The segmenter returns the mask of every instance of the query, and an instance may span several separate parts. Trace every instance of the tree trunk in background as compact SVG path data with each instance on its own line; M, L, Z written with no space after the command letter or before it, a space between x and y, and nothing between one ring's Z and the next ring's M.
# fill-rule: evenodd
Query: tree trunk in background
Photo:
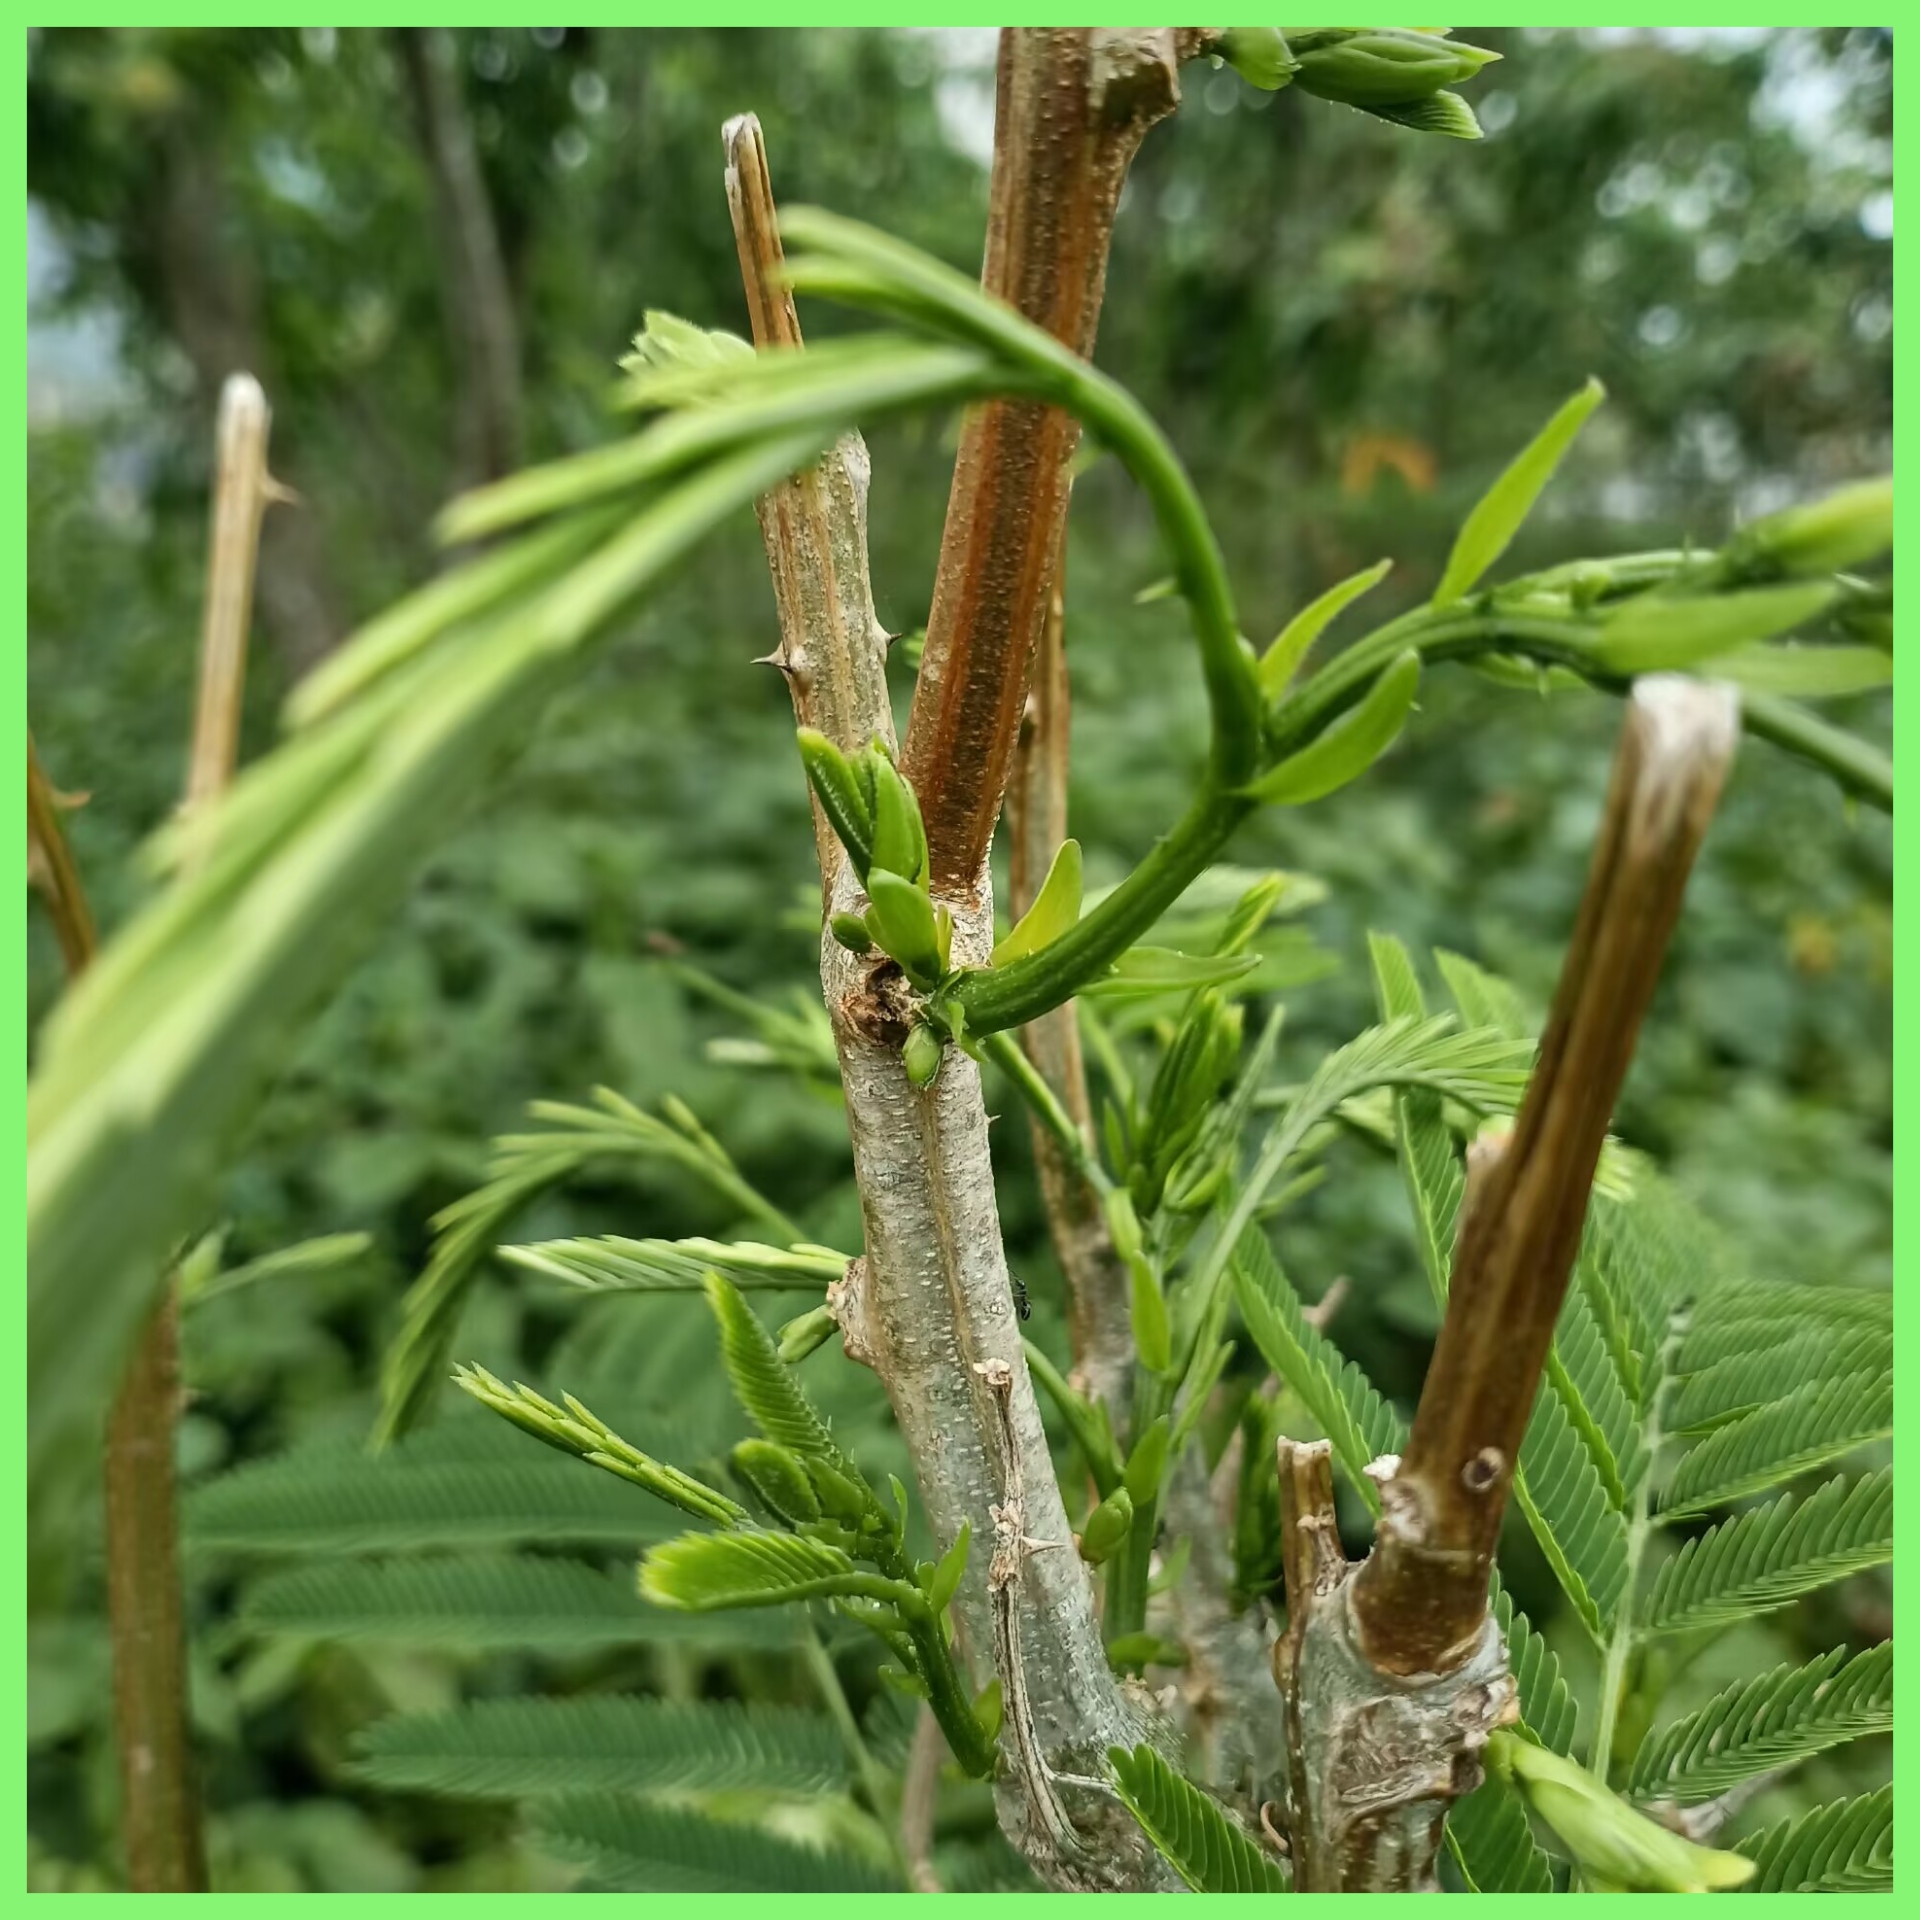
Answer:
M399 29L393 30L414 107L416 131L438 211L434 232L441 256L441 306L453 347L459 383L456 411L456 483L463 487L503 476L521 462L523 402L518 321L496 225L461 88L458 45L447 29Z

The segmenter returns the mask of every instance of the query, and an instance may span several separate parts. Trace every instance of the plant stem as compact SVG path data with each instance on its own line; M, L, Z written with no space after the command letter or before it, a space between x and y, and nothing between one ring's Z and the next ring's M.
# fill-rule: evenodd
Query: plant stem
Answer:
M978 886L1015 751L1029 668L1043 631L1061 543L1079 422L1059 407L1001 398L971 411L963 427L904 757L926 823L933 889L938 896L969 897ZM1129 163L1146 131L1178 101L1176 43L1171 29L1124 35L1103 29L1008 29L1000 37L994 154L982 286L1082 358L1093 348L1114 214Z
M987 1059L1004 1073L1030 1110L1036 1124L1061 1155L1067 1167L1096 1194L1103 1196L1112 1189L1112 1182L1096 1160L1086 1138L1027 1055L1009 1033L1002 1031L989 1035L980 1048Z
M177 1276L168 1275L163 1297L132 1358L108 1420L105 1461L108 1597L128 1877L134 1891L204 1891L208 1881L189 1741L184 1609L179 1570L174 1452L180 1397ZM236 762L259 527L273 487L266 467L269 418L266 400L251 375L233 375L223 388L217 432L218 455L197 701L184 804L189 811L207 807L225 790Z
M896 1412L936 1543L944 1552L967 1524L978 1542L998 1537L995 1514L1009 1512L1009 1481L1025 1485L1018 1533L996 1547L992 1573L974 1553L953 1602L963 1647L997 1665L1006 1703L1004 1725L1022 1757L997 1794L1002 1827L1042 1877L1059 1887L1159 1888L1171 1877L1112 1794L1064 1782L1109 1745L1138 1743L1145 1718L1107 1670L1089 1578L1072 1544L1012 1304L977 1067L951 1048L931 1088L908 1082L901 1054L905 1027L879 967L822 937L821 988L833 1024L865 1228L864 1279L842 1322L845 1347L875 1367ZM872 615L865 542L867 457L851 434L812 471L775 489L762 506L762 529L780 608L782 665L799 719L850 751L891 730L883 635ZM782 259L759 125L746 115L726 127L729 195L758 342L799 345L777 291ZM978 1724L944 1643L926 1667L949 1739ZM954 907L955 954L983 961L992 944L992 901L984 890ZM820 841L827 908L853 910L863 896L830 828Z

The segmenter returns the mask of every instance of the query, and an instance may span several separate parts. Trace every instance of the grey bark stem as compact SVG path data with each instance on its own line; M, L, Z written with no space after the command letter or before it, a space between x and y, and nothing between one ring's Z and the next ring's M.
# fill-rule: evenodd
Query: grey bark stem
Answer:
M1000 1234L978 1067L952 1048L931 1088L912 1087L900 1057L911 1001L892 963L855 956L823 936L821 976L840 1061L866 1239L857 1281L835 1294L846 1346L880 1375L906 1441L931 1529L943 1549L967 1523L977 1544L954 1604L966 1646L1001 1652L1006 1770L999 1797L1002 1826L1042 1877L1058 1887L1151 1889L1169 1884L1168 1872L1102 1780L1105 1748L1142 1738L1146 1716L1107 1667L1087 1571L1074 1549L1025 1360ZM770 494L760 513L781 621L780 665L800 719L848 750L891 733L883 635L873 614L866 555L867 454L851 434L818 467ZM799 347L798 321L776 282L780 255L761 131L751 115L726 125L727 187L758 346ZM993 941L991 898L984 889L955 909L954 962L984 963ZM865 905L852 867L816 816L827 906L839 912Z

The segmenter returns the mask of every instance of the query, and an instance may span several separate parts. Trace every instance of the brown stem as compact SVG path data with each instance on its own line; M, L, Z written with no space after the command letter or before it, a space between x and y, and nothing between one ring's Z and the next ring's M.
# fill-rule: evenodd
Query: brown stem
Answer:
M963 427L904 758L927 826L933 889L960 900L977 892L1013 758L1030 666L1046 620L1064 523L1077 423L1055 408L999 399L973 410ZM1000 37L994 153L983 286L1083 356L1093 349L1115 210L1127 168L1146 131L1178 103L1177 64L1188 47L1177 30L1006 29Z
M1536 1067L1505 1150L1476 1167L1461 1224L1446 1312L1403 1459L1382 1488L1383 1512L1375 1551L1357 1581L1354 1607L1363 1646L1376 1665L1399 1674L1445 1672L1475 1649L1486 1613L1489 1572L1517 1456L1584 1226L1594 1170L1678 914L1689 872L1723 786L1739 732L1738 701L1730 689L1672 676L1638 681L1628 703L1604 821Z
M943 1890L933 1864L932 1852L938 1797L939 1773L946 1749L937 1719L929 1707L921 1706L905 1770L900 1813L901 1848L911 1887L920 1893L938 1893Z
M1288 1624L1273 1653L1273 1674L1280 1691L1287 1757L1286 1818L1296 1892L1428 1892L1437 1890L1435 1864L1446 1810L1481 1781L1480 1755L1489 1732L1517 1715L1516 1691L1497 1630L1487 1620L1468 1658L1453 1673L1400 1681L1372 1666L1356 1634L1353 1603L1358 1580L1338 1538L1328 1442L1298 1443L1282 1438L1277 1449Z
M444 28L394 29L413 102L420 148L432 182L437 215L433 224L441 259L441 304L460 368L459 457L462 473L473 483L510 472L519 459L523 407L518 326L492 208L460 86L460 55L452 35Z
M1099 1196L1072 1164L1060 1141L1037 1116L1028 1117L1044 1210L1067 1289L1076 1387L1120 1416L1127 1406L1132 1357L1127 1272L1115 1252ZM1071 692L1064 646L1063 566L1057 569L1007 793L1010 913L1016 921L1029 909L1066 834ZM1091 1137L1091 1110L1076 1010L1070 1002L1021 1028L1018 1040L1076 1128Z
M29 734L28 783L28 820L30 871L52 921L69 978L77 974L92 960L97 944L95 925L59 816L60 802L38 759L37 751Z
M109 1416L105 1461L108 1598L128 1879L135 1891L205 1891L208 1881L189 1741L184 1608L179 1571L174 1452L180 1397L177 1281L170 1276L163 1300L139 1341ZM198 696L185 790L189 810L209 803L225 788L235 765L260 521L274 489L265 465L269 414L260 387L249 375L234 375L222 391Z
M890 1397L935 1539L944 1550L967 1524L976 1543L996 1542L992 1563L977 1544L954 1602L963 1647L995 1651L1004 1689L1001 1823L1041 1876L1059 1887L1139 1889L1169 1885L1169 1874L1095 1770L1109 1745L1137 1743L1146 1721L1107 1666L1087 1570L1074 1551L1012 1304L977 1067L962 1051L949 1049L931 1088L909 1083L900 1052L913 1004L895 967L852 955L827 936L820 951L823 994L834 1024L866 1244L833 1301L848 1352L872 1364ZM783 636L777 654L800 719L849 749L890 730L883 636L872 614L865 537L868 467L864 445L851 434L812 473L773 491L761 511ZM789 312L771 288L780 257L760 127L744 115L725 128L728 188L757 337L765 345L800 343ZM985 888L954 911L955 962L982 962L992 944L992 901ZM836 912L865 905L852 868L818 819L827 903Z

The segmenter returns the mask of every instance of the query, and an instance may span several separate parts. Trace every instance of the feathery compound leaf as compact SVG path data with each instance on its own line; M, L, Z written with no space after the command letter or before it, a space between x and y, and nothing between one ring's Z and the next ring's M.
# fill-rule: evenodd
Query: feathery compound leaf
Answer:
M1083 888L1082 853L1078 840L1066 839L1057 850L1041 888L1026 913L993 949L991 965L1002 966L1045 948L1076 924L1080 916Z
M657 1892L870 1893L900 1891L898 1881L859 1856L841 1851L817 1849L778 1837L751 1826L713 1819L685 1808L662 1806L606 1792L568 1795L538 1801L529 1812L533 1840L562 1858L589 1866L597 1890Z
M1801 1667L1783 1666L1731 1687L1642 1745L1632 1772L1630 1790L1638 1799L1695 1802L1710 1799L1742 1780L1795 1763L1811 1755L1859 1737L1891 1730L1893 1710L1893 1647L1888 1642L1848 1659L1843 1649L1834 1650Z
M1243 789L1250 797L1263 803L1297 805L1317 800L1358 778L1394 743L1414 705L1421 672L1419 653L1408 648L1381 673L1360 703L1336 719L1318 738Z
M456 1384L482 1404L535 1439L611 1473L691 1515L724 1525L747 1518L739 1504L693 1477L639 1450L568 1394L564 1410L521 1383L508 1386L483 1368L464 1366L456 1370Z
M1259 682L1263 697L1271 704L1280 698L1315 642L1342 610L1383 581L1394 563L1385 558L1372 567L1348 577L1317 597L1285 626L1259 663Z
M1791 1337L1755 1352L1732 1355L1690 1375L1679 1384L1668 1405L1663 1425L1674 1434L1689 1434L1709 1430L1816 1382L1852 1374L1889 1372L1893 1361L1891 1328L1841 1321L1827 1324L1802 1324Z
M764 1606L829 1595L892 1598L896 1584L860 1572L847 1554L828 1544L793 1534L743 1529L723 1534L683 1535L650 1549L640 1569L641 1596L657 1605L695 1611Z
M503 1555L317 1564L274 1574L248 1589L240 1616L248 1632L472 1650L511 1649L572 1650L665 1641L776 1648L792 1643L792 1621L781 1616L731 1615L723 1619L674 1613L646 1605L634 1592L631 1577L617 1579L582 1562L531 1555Z
M1863 1288L1734 1282L1706 1293L1674 1361L1675 1373L1692 1376L1734 1358L1761 1353L1810 1338L1824 1339L1855 1330L1875 1332L1890 1345L1892 1336L1892 1294Z
M1291 1885L1286 1869L1232 1822L1213 1800L1174 1771L1152 1746L1143 1744L1131 1750L1111 1747L1108 1755L1119 1795L1154 1845L1193 1890L1205 1893L1253 1894L1286 1892Z
M1888 1437L1892 1430L1892 1376L1885 1372L1856 1374L1814 1383L1710 1433L1683 1458L1665 1490L1660 1518L1667 1520L1697 1514L1781 1483L1871 1441Z
M526 1541L603 1540L632 1544L661 1536L680 1520L665 1508L604 1476L582 1473L574 1463L539 1455L513 1435L472 1432L474 1422L461 1421L456 1429L470 1456L458 1459L409 1441L376 1456L355 1445L310 1446L240 1468L187 1493L183 1501L183 1532L195 1547L269 1553L405 1551Z
M1548 1857L1535 1841L1526 1808L1506 1782L1490 1775L1470 1794L1452 1806L1446 1820L1446 1840L1469 1891L1491 1893L1551 1893L1555 1887Z
M1786 1604L1803 1594L1867 1568L1891 1562L1893 1551L1892 1470L1884 1469L1857 1482L1832 1481L1801 1501L1785 1495L1767 1506L1739 1514L1684 1544L1676 1555L1660 1567L1644 1607L1643 1632L1671 1632L1729 1624Z
M1595 1640L1604 1642L1625 1585L1627 1566L1626 1519L1608 1496L1587 1448L1555 1390L1550 1385L1537 1397L1521 1447L1513 1492L1560 1583Z
M668 1162L693 1173L741 1210L777 1227L785 1224L739 1177L731 1162L708 1138L694 1138L603 1087L595 1091L593 1108L547 1101L535 1103L529 1114L548 1131L500 1136L494 1141L487 1183L434 1216L435 1244L428 1266L406 1296L405 1320L383 1366L383 1404L377 1437L383 1445L417 1425L444 1379L451 1347L468 1294L513 1218L543 1194L588 1166L610 1161Z
M1455 543L1431 604L1443 608L1469 592L1519 531L1583 424L1604 398L1604 388L1593 379L1569 399L1500 476L1468 516Z
M1743 1851L1755 1862L1757 1871L1746 1891L1790 1893L1891 1892L1893 1883L1893 1787L1889 1785L1868 1796L1829 1803L1799 1817L1783 1821L1756 1838L1741 1843Z
M242 775L209 818L212 851L204 864L160 894L116 935L48 1020L28 1105L30 1470L35 1477L67 1446L93 1446L120 1366L156 1294L169 1246L205 1213L223 1153L316 1012L391 914L413 873L499 772L502 756L527 738L546 700L578 671L592 641L713 529L820 451L834 427L767 440L701 471L631 516L586 559L477 626L459 629Z
M717 1272L708 1275L704 1290L720 1326L723 1359L735 1396L768 1440L804 1458L822 1461L863 1484L798 1386L790 1367L781 1359L772 1338L735 1285Z
M528 1271L593 1292L698 1292L705 1288L707 1273L717 1271L737 1288L782 1291L827 1284L842 1277L851 1257L808 1242L785 1248L750 1242L725 1243L697 1237L674 1241L606 1236L500 1247L501 1257Z
M1354 1365L1304 1319L1301 1305L1260 1228L1243 1233L1234 1257L1235 1291L1247 1327L1262 1356L1305 1406L1330 1442L1346 1475L1374 1511L1378 1510L1377 1488L1363 1469L1380 1455L1400 1451L1406 1435L1403 1424Z
M792 1795L832 1791L846 1779L845 1751L838 1730L823 1714L784 1707L609 1696L566 1699L506 1699L469 1704L447 1712L389 1717L362 1732L353 1774L378 1787L496 1800L594 1789L628 1793L737 1791L750 1788Z

